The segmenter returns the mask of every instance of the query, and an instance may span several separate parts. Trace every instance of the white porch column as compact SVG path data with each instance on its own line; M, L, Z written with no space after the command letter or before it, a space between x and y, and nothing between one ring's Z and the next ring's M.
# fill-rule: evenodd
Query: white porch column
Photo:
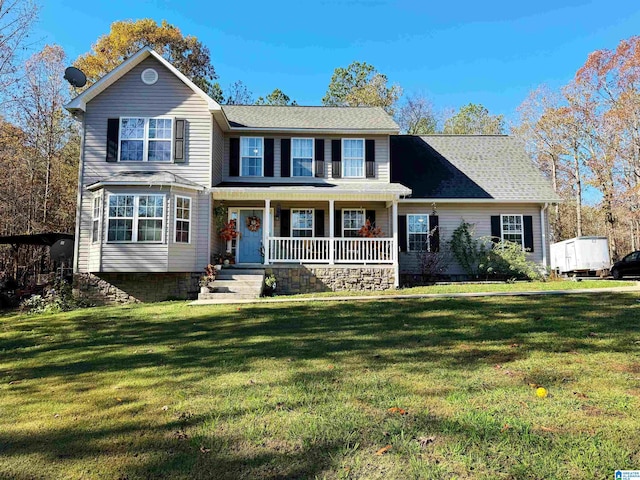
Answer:
M269 265L269 244L270 222L270 199L265 199L265 208L263 217L263 239L264 261L264 265Z
M392 205L392 221L393 243L393 255L394 277L394 287L397 288L399 287L399 265L398 256L399 258L398 249L398 200L394 198Z
M334 265L335 254L334 235L335 229L334 225L335 221L335 207L334 209L335 201L333 200L329 200L329 213L330 233L329 238L330 236L329 253L329 264Z

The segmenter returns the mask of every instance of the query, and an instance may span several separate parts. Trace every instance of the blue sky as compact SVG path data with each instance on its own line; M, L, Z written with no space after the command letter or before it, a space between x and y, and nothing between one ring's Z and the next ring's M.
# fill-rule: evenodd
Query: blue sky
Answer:
M368 62L404 88L405 93L421 93L429 97L438 109L459 107L469 102L482 103L492 112L513 118L515 109L531 89L544 82L556 88L567 82L584 62L589 52L603 48L614 48L620 40L640 33L640 4L633 0L610 0L464 1L452 2L366 0L248 1L222 2L191 0L98 0L86 2L75 0L42 0L43 6L35 38L47 43L58 43L65 49L71 60L90 49L91 44L117 20L151 17L159 21L165 19L180 28L184 34L193 34L209 47L214 65L223 88L236 80L243 80L256 97L279 88L302 105L319 105L334 69L356 60Z

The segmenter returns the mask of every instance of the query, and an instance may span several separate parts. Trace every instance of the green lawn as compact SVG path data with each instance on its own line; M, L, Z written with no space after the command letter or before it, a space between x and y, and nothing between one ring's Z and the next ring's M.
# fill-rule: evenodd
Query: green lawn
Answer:
M640 469L640 297L634 293L548 297L514 297L384 301L349 304L333 302L192 307L180 302L127 307L86 309L60 315L0 317L0 479L127 479L150 478L211 479L360 478L364 479L451 478L558 479L613 478L614 469ZM535 385L544 385L551 395L543 399L535 396ZM395 407L406 410L406 415L388 410ZM390 445L383 456L375 453Z
M626 287L635 286L638 282L632 281L598 280L588 280L578 281L564 280L562 281L533 282L495 283L456 283L427 286L423 286L379 291L354 291L324 292L294 295L289 297L324 297L347 296L378 295L398 295L431 294L474 293L499 292L543 291L558 290L570 290L604 288Z

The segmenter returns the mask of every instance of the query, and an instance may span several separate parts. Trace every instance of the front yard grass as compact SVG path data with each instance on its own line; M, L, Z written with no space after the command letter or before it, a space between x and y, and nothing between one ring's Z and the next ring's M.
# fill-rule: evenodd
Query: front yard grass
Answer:
M0 317L0 479L129 479L148 478L209 479L360 478L364 479L451 478L521 479L612 478L615 469L640 469L640 304L636 293L588 295L378 301L352 304L327 302L190 307L181 302L136 306L88 309L62 314L37 316L7 315ZM535 396L538 384L549 390L547 399Z
M448 284L442 284L401 288L378 291L358 291L354 290L318 292L303 294L287 295L287 297L329 297L348 296L393 295L439 294L507 292L519 292L565 290L596 289L605 288L628 287L637 285L637 281L595 280L583 280L579 281L561 280L559 281L530 281L520 281L511 283L503 282L488 283L484 282L472 283L464 283L456 282Z

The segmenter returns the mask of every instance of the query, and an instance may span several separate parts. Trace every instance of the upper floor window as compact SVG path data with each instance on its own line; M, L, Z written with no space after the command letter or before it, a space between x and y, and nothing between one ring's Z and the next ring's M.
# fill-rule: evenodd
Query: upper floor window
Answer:
M343 209L342 212L342 217L343 237L358 237L359 232L362 227L365 223L365 210L361 209Z
M523 217L522 215L501 215L501 239L504 241L508 241L516 243L520 245L524 248L524 240Z
M293 138L291 146L292 166L292 172L294 177L309 177L313 176L314 144L313 139L307 138Z
M183 196L175 196L175 243L190 243L191 206L191 198Z
M365 144L364 139L342 139L342 161L343 169L342 176L345 178L364 178L365 174Z
M164 227L164 209L165 195L142 195L118 194L109 196L108 227L108 242L162 242Z
M292 209L291 214L292 217L291 224L292 237L313 237L314 219L314 209Z
M264 151L263 144L263 138L259 137L241 137L240 150L240 176L263 176Z
M172 119L164 118L142 118L124 117L120 119L120 150L119 148L120 161L147 161L152 162L167 161L171 161L173 123Z
M429 248L429 216L425 214L409 214L407 217L407 228L408 250L411 251L427 251Z

